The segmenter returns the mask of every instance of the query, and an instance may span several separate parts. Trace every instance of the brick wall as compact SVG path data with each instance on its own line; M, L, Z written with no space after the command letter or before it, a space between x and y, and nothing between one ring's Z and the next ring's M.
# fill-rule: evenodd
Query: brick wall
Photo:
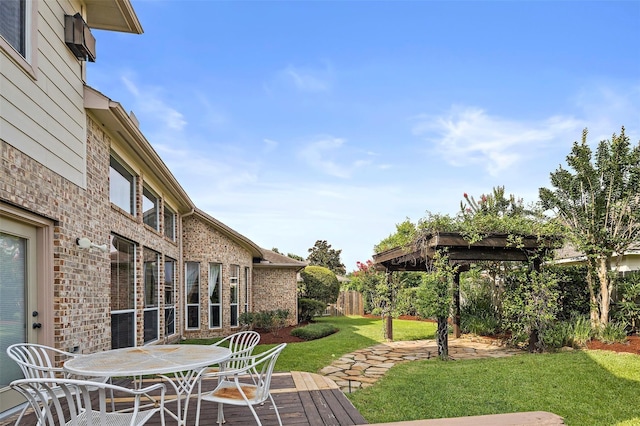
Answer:
M132 216L111 205L109 198L109 167L110 145L115 142L102 130L102 126L87 118L87 166L86 189L79 187L58 175L4 141L0 141L0 206L18 207L26 213L51 219L53 239L51 246L44 247L45 256L51 253L53 271L47 271L52 279L43 283L42 301L52 312L52 318L44 322L39 339L63 350L73 350L76 346L79 352L88 353L111 348L110 317L110 254L97 250L83 250L76 245L76 237L86 237L97 244L108 244L112 232L131 240L140 248L146 247L177 260L180 266L180 252L178 244L164 237L162 231L156 231L143 224L141 215ZM139 249L136 268L137 298L136 302L137 344L143 344L143 283L142 274L143 260ZM160 292L160 340L164 340L163 292ZM175 339L179 338L183 322L178 311ZM164 269L161 263L159 283L164 283ZM178 266L176 281L181 283L182 268ZM176 297L179 308L182 299L179 285ZM138 192L141 193L144 176L138 179ZM181 221L177 217L178 233ZM138 213L142 210L138 199Z
M248 250L218 230L210 223L196 216L183 217L183 262L198 262L200 270L200 329L185 330L184 335L188 338L197 338L223 336L230 334L238 329L230 327L230 283L229 276L231 265L236 265L240 266L239 281L239 313L244 312L244 301L246 296L244 290L244 267L252 268L252 255ZM210 263L222 264L222 275L221 279L222 291L222 328L209 329L209 303L208 292L209 288L208 273ZM249 283L249 292L253 283Z
M255 312L264 311L269 311L277 309L284 309L289 310L290 314L288 321L288 325L293 325L297 324L297 281L296 279L297 269L285 268L280 268L268 265L266 266L255 266L253 272L253 308Z

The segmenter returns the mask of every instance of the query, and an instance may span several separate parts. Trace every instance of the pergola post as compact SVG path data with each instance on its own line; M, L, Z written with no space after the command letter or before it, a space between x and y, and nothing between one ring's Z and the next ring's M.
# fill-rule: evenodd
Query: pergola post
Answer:
M454 275L453 302L454 307L453 312L453 319L454 337L458 339L461 335L461 312L460 289L460 275L461 273L459 269L457 269Z
M393 329L392 316L391 309L388 309L386 313L385 322L385 336L388 341L393 341ZM387 283L387 287L389 290L389 303L391 303L391 298L393 297L391 288L392 276L392 272L387 269L386 275Z

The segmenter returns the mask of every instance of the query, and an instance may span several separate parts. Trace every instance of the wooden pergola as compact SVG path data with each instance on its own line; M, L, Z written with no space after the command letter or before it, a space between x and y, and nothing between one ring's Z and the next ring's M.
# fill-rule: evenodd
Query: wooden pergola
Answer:
M460 301L459 282L460 272L468 271L472 263L483 261L508 261L531 262L535 270L539 270L542 260L547 252L553 249L556 239L549 237L543 239L533 235L521 236L517 245L505 234L490 234L478 242L470 243L464 239L460 233L443 232L428 235L416 241L409 247L398 247L373 255L374 268L387 272L402 271L417 271L424 272L431 269L434 254L439 251L445 251L450 263L458 266L457 272L454 278L454 316L453 320L454 334L456 338L460 336Z

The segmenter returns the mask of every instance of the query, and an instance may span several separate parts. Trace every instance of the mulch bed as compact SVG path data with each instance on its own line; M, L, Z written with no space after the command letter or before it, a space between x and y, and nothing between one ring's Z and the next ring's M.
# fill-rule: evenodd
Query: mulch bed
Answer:
M628 337L627 343L620 343L608 344L594 340L587 344L587 349L595 349L629 353L640 355L640 336L634 335ZM305 325L300 323L299 325L286 327L280 330L276 333L260 330L256 330L261 334L260 344L268 344L291 343L303 342L304 340L292 335L291 332L293 329ZM415 320L429 322L433 322L433 320L425 319L420 319L410 316L402 316L398 319L409 320ZM380 316L367 315L365 317L378 318Z

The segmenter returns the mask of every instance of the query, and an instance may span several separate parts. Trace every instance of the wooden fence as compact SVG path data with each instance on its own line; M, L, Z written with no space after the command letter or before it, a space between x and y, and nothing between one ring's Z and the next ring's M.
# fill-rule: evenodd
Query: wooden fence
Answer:
M340 292L337 302L328 306L326 313L326 315L333 316L358 315L364 315L364 308L363 297L361 293L352 290L350 291Z

